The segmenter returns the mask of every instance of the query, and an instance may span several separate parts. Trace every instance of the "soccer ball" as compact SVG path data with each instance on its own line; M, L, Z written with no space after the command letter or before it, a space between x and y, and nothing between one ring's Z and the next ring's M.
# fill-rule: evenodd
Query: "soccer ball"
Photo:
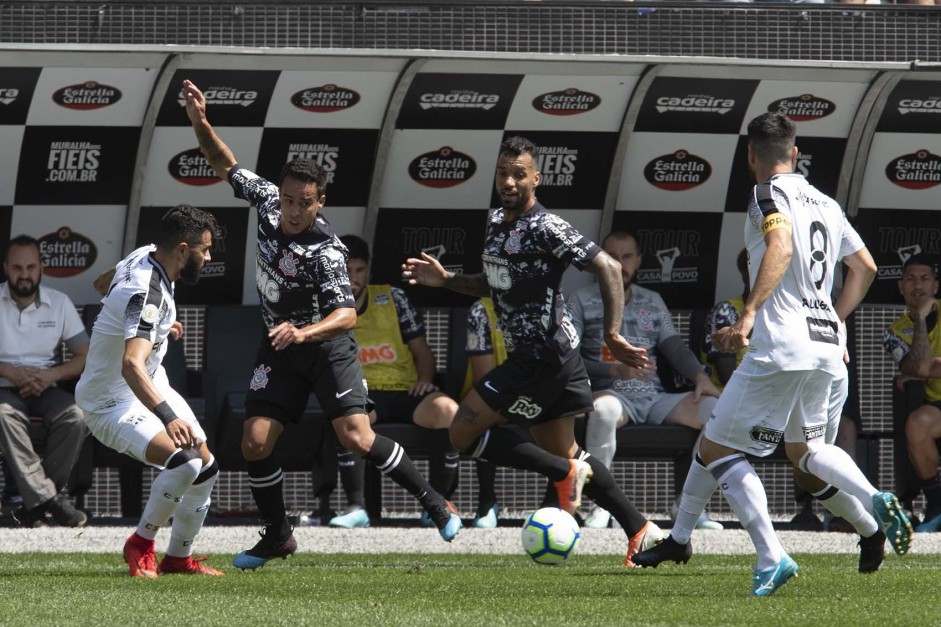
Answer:
M580 531L576 520L561 508L547 507L536 511L527 518L522 529L522 542L524 550L536 562L542 564L559 564L570 556L578 545L580 537Z

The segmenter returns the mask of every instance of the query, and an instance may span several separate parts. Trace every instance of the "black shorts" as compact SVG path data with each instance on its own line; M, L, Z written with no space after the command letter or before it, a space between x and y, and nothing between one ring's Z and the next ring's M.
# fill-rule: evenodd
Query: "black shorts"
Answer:
M311 393L315 395L327 418L331 419L354 414L367 414L373 406L367 397L365 384L358 358L358 348L350 332L320 344L296 344L280 351L275 351L266 337L258 350L254 370L246 397L246 418L266 416L283 423L297 422L304 413Z
M474 388L487 404L513 423L526 427L560 418L584 413L593 410L593 398L588 375L580 355L575 352L562 361L554 356L538 358L530 355L511 354L504 362L475 384Z
M403 423L410 424L414 422L413 418L418 405L429 395L435 393L434 391L419 395L411 395L406 391L387 391L369 390L369 398L374 404L377 417L377 423Z

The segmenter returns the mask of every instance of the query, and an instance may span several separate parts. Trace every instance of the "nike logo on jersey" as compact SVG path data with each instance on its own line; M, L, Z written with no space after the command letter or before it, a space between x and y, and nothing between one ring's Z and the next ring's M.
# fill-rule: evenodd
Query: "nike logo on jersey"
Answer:
M489 380L484 382L484 387L490 390L495 393L499 394L499 391L492 386Z
M341 398L352 391L352 389L349 389L341 393L336 393L335 395L337 399Z

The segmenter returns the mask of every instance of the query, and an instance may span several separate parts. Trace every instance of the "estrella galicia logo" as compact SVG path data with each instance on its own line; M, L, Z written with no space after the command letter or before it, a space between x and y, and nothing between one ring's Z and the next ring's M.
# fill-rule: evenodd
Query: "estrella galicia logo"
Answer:
M898 186L914 190L921 190L930 188L941 184L941 156L933 154L928 150L923 149L912 153L900 156L890 161L885 170L887 178Z
M551 115L565 116L581 114L596 108L601 104L601 97L593 93L573 88L569 88L564 90L545 93L533 98L532 105L537 111Z
M38 238L39 250L44 274L51 277L62 278L74 276L83 272L95 263L97 256L97 249L93 242L87 237L75 232L69 226L61 226L54 233L50 233Z
M326 113L339 111L351 108L360 101L360 94L351 89L333 84L326 84L321 86L307 88L297 92L291 96L291 102L294 106L309 112Z
M171 158L168 164L169 174L176 180L187 185L200 186L212 185L221 181L206 158L197 147L179 153Z
M53 93L52 100L57 104L68 109L81 110L93 110L113 105L121 99L122 95L121 91L114 87L92 81L63 87Z
M783 98L769 103L767 110L771 112L776 112L785 115L793 121L800 122L812 121L831 115L836 109L836 105L832 101L809 94L803 94L799 96Z
M770 429L760 426L754 426L749 433L751 439L756 442L764 444L775 445L779 444L783 437L783 431Z
M408 171L412 179L422 185L435 188L444 188L456 186L470 179L476 171L476 163L471 156L445 146L436 151L429 152L418 156L409 164Z
M658 188L669 191L686 191L702 184L711 176L712 168L708 161L681 148L674 153L657 157L649 162L644 169L644 175L648 182Z

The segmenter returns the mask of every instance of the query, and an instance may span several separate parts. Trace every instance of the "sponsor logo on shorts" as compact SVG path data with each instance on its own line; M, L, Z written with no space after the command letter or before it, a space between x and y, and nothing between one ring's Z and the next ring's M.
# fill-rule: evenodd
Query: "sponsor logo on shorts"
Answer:
M783 437L783 431L771 429L759 426L754 426L749 433L751 439L756 442L764 444L771 444L776 445L780 443Z
M941 184L941 156L932 153L926 149L922 149L915 152L899 156L888 163L885 169L886 176L891 182L901 187L914 190L923 190Z
M531 397L525 396L519 396L508 409L509 413L517 415L528 420L534 419L541 414L542 408L534 402Z
M824 436L826 432L826 425L819 425L817 426L809 427L805 426L802 428L805 440L809 441L820 438Z
M271 368L261 364L254 370L252 378L250 382L250 389L254 391L265 388L269 381L268 373L270 372Z
M532 101L532 106L538 111L546 114L562 116L575 115L589 111L599 106L602 99L596 94L575 88L569 88L564 90L545 93L538 96Z
M63 107L75 110L91 110L106 107L116 103L121 99L122 95L121 91L114 87L98 83L94 81L63 87L53 93L52 98L53 102Z
M766 109L770 112L777 112L785 115L795 122L811 121L825 117L833 113L836 109L835 103L826 99L810 94L804 94L796 97L787 97L771 102Z
M326 84L322 86L307 88L297 92L291 96L291 102L294 106L306 111L322 113L326 113L344 110L354 106L360 101L360 94L349 88L339 86L335 84Z
M471 178L476 172L476 163L471 156L455 150L445 145L438 150L419 155L409 164L408 169L409 174L414 181L423 186L435 188L444 188L456 186Z

